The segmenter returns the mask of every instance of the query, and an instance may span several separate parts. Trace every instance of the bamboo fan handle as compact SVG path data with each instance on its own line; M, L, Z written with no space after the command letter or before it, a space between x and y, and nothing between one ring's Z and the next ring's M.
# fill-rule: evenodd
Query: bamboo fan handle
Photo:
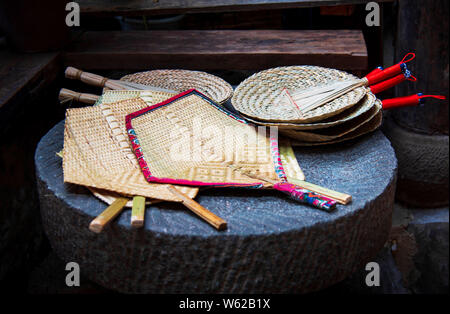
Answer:
M96 74L91 73L80 70L73 67L67 67L65 73L65 77L71 79L79 80L89 85L101 87L107 87L114 90L121 90L126 89L122 85L115 82L109 79Z
M70 99L74 100L78 102L89 104L93 104L98 100L99 96L93 94L81 93L76 92L68 89L62 88L60 91L59 96L59 100L61 101L66 99Z
M131 216L131 226L135 228L139 228L144 226L145 208L145 206L146 198L142 196L134 196L133 199L132 211Z
M226 221L219 217L214 214L205 208L185 194L178 190L172 186L168 186L168 190L180 199L184 205L197 215L214 227L219 230L224 230L228 227Z
M108 207L98 216L90 223L89 228L92 232L99 233L103 230L105 226L113 220L123 209L126 204L127 204L128 200L127 198L119 197Z
M339 192L320 186L299 179L293 178L288 177L288 181L303 188L311 191L315 193L318 193L328 198L335 200L339 203L345 205L351 202L352 201L352 197L351 195Z
M273 188L282 192L289 195L293 199L297 201L311 205L317 208L325 211L330 212L334 209L336 205L336 201L324 196L303 188L297 185L284 182L280 182L273 185Z

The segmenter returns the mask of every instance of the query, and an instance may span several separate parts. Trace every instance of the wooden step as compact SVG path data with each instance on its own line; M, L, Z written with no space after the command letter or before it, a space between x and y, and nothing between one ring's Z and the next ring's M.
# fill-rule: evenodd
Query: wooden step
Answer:
M64 53L64 64L78 67L85 70L140 70L162 68L176 68L206 70L259 70L277 66L310 64L353 71L365 71L367 67L367 51L362 31L358 30L217 30L209 31L176 30L170 31L95 31L87 32L80 36Z

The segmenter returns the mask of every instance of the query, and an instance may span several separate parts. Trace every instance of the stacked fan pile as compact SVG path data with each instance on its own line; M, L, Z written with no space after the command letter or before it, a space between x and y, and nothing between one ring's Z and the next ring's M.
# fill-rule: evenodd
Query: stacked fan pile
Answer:
M399 63L386 69L377 68L362 79L343 71L315 66L290 66L273 68L255 74L243 81L236 89L232 98L233 107L247 120L259 125L278 127L279 133L293 139L292 145L303 146L331 144L351 139L373 131L379 127L382 121L382 109L419 104L422 98L429 97L420 94L381 101L375 95L406 80L416 81L407 68L405 63L412 60L416 55L410 53Z

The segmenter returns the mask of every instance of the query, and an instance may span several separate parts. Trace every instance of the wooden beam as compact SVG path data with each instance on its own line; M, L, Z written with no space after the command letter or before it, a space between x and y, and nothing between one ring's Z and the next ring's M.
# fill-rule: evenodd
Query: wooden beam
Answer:
M72 44L64 54L64 63L85 70L142 70L160 68L176 68L206 70L258 70L277 66L309 64L348 70L367 70L367 52L362 32L358 30L243 30L186 31L136 31L86 32L76 41Z
M81 12L87 14L109 14L136 15L169 14L192 13L225 12L241 11L296 8L343 5L354 4L364 4L371 1L366 0L283 0L279 1L271 0L219 0L215 1L207 0L136 0L132 1L128 0L118 0L114 1L108 0L79 0ZM382 0L376 2L391 2L394 0Z

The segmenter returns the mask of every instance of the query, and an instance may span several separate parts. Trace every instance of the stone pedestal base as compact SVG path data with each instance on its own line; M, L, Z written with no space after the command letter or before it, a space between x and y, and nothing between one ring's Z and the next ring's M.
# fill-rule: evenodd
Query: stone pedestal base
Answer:
M36 151L35 159L43 225L54 251L64 262L79 262L81 274L104 287L122 292L147 293L288 293L316 291L341 281L374 259L387 240L391 227L391 217L393 208L397 163L394 152L389 142L379 131L354 141L330 147L297 149L296 155L309 181L353 195L353 202L347 206L339 205L334 213L328 213L297 203L277 191L240 189L213 189L202 191L196 201L228 221L229 228L223 232L218 232L183 208L180 204L161 203L146 207L145 227L134 231L130 226L130 210L126 210L99 235L88 231L89 222L103 211L106 205L94 197L83 187L63 183L61 159L54 154L63 146L63 121L52 129L40 142Z

